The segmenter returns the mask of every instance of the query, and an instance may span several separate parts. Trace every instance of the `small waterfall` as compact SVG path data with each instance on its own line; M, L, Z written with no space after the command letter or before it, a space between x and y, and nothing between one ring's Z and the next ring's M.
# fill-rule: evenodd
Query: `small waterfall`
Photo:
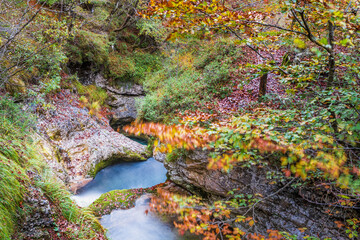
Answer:
M114 210L111 214L103 216L101 220L101 224L108 229L107 236L112 240L134 240L138 239L149 240L166 240L179 239L175 229L158 219L156 215L149 211L146 214L146 210L148 210L150 197L149 195L144 195L138 199L134 208L129 209L125 210Z

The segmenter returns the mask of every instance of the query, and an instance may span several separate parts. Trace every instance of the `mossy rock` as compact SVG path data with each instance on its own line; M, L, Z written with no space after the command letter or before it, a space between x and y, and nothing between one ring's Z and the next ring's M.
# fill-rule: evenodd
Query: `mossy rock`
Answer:
M76 36L75 36L74 40L67 45L67 49L69 57L72 63L79 64L86 62L90 62L95 63L96 66L100 66L104 64L107 64L108 60L109 52L109 43L107 35L103 35L94 33L90 31L80 30Z
M95 177L98 172L103 169L109 166L119 163L123 162L140 161L146 161L148 158L148 156L145 156L141 154L127 150L125 150L125 152L123 156L115 156L109 159L102 161L101 161L95 165L95 167L91 169L90 170L88 173L89 176L94 177Z
M20 79L18 75L14 75L16 76L11 77L5 85L6 90L10 93L10 95L14 96L18 94L24 94L26 91L26 84Z
M127 209L131 208L135 206L135 202L139 197L145 193L150 193L154 192L158 185L148 188L128 189L118 190L114 190L103 194L94 202L88 208L93 212L95 216L100 217L103 215L110 214L112 210L121 209Z

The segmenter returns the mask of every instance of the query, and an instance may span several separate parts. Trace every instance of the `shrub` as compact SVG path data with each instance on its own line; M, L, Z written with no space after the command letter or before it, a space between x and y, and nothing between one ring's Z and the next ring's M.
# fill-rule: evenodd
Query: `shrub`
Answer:
M103 65L107 64L109 55L109 42L107 36L94 33L90 31L83 30L79 30L73 41L69 42L66 47L67 53L72 63L77 64L82 64L86 62L94 63L95 66L99 68Z
M109 74L112 79L113 77L112 85L116 86L120 83L127 82L142 83L148 74L149 73L153 73L161 68L161 57L156 54L152 54L144 52L139 51L128 55L121 55L114 53L110 54L109 61Z
M106 100L108 96L106 90L103 89L94 85L86 85L88 86L81 84L77 79L74 83L74 85L76 88L79 94L85 96L87 100L89 100L91 104L97 102L97 104L104 105ZM83 101L84 99L84 97L80 97L80 100Z
M166 75L160 74L154 75L150 81L145 82L145 89L149 91L153 90L155 91L150 92L139 105L140 109L139 114L139 118L148 120L149 121L159 121L164 120L165 116L172 113L177 110L193 108L195 101L201 100L198 93L203 87L202 83L199 79L200 75L197 71L185 71L178 74L180 75L162 79ZM156 86L152 85L156 83Z

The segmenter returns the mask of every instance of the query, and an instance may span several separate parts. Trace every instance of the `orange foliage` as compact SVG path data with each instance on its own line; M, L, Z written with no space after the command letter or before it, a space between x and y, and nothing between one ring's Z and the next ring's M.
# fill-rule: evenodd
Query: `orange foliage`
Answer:
M208 147L208 143L212 141L217 140L214 135L207 134L205 129L198 127L190 128L186 126L180 125L174 125L168 126L163 124L155 123L136 123L129 126L125 126L124 129L128 133L136 135L145 134L153 136L159 138L160 142L166 144L159 147L159 151L163 152L167 151L171 152L173 148L183 148L187 150L192 150L199 147ZM156 140L155 147L159 145Z

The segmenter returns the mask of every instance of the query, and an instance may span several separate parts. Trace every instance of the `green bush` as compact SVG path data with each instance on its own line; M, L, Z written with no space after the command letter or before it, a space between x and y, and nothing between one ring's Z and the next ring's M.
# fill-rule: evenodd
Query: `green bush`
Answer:
M149 93L140 104L139 118L151 121L162 121L169 114L174 113L174 111L184 109L191 109L196 101L200 100L200 96L199 93L203 87L202 81L198 81L201 74L195 71L183 71L177 76L174 71L174 76L168 78L162 79L166 74L156 74L148 81L144 82L145 88Z
M19 105L15 104L10 98L6 97L0 97L0 135L2 139L6 139L7 137L16 138L21 138L27 135L29 131L35 124L35 119L32 115L28 114L24 114L24 112Z
M113 79L111 83L115 86L120 85L124 82L142 83L148 74L155 72L161 68L161 57L156 54L152 54L145 52L138 51L128 55L110 54L109 61L109 76Z

